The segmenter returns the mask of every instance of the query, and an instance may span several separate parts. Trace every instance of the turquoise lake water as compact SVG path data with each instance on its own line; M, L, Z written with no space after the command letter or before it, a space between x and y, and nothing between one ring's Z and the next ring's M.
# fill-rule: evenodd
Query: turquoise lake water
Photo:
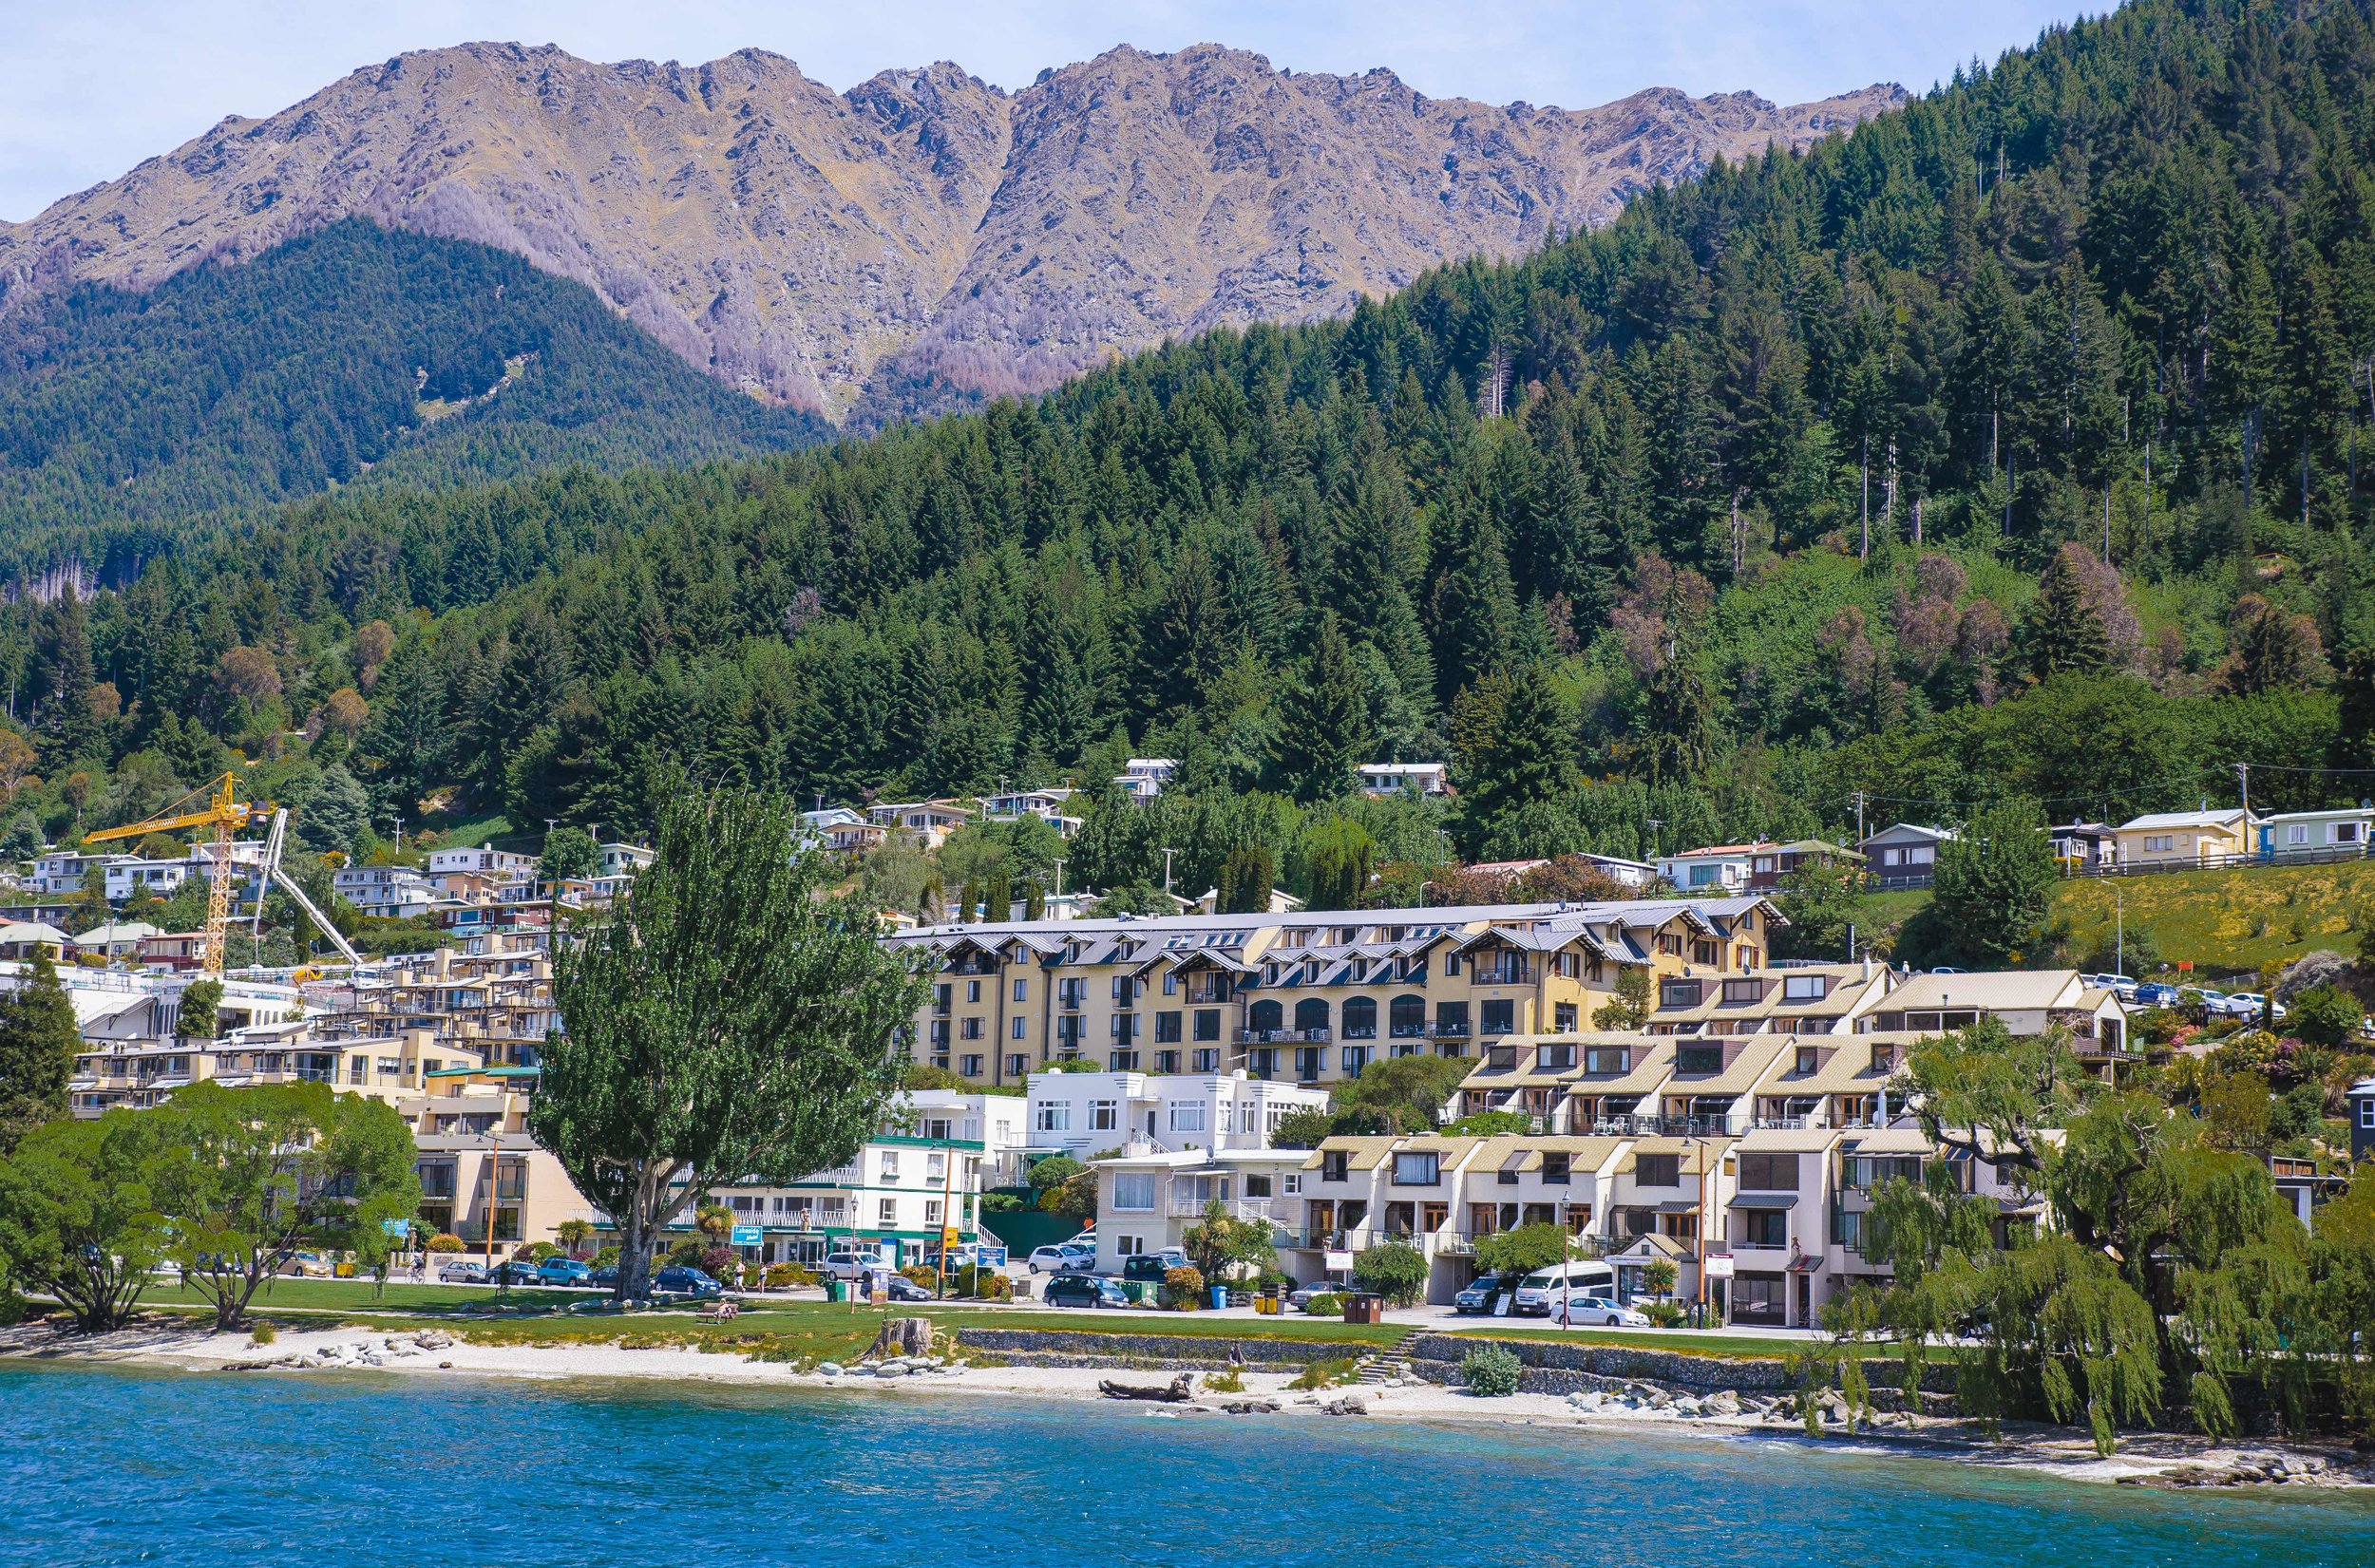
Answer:
M2163 1495L1768 1440L1720 1441L1282 1418L1163 1417L1142 1408L987 1399L374 1377L294 1377L29 1366L0 1363L0 1564L71 1565L654 1565L799 1562L853 1568L1016 1565L1487 1565L1645 1564L1823 1568L1829 1564L2268 1564L2302 1568L2375 1562L2375 1502L2337 1493Z

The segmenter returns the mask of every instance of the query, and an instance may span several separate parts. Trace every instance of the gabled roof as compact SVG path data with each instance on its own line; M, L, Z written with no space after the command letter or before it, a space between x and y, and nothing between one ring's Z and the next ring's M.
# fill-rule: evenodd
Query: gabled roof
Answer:
M2074 1006L2084 988L2076 970L2005 971L1953 974L1924 973L1909 977L1886 997L1883 1011L1890 1012L1975 1009L1990 1011L2024 1011Z
M2245 818L2245 812L2238 808L2148 814L2134 818L2119 825L2118 832L2146 831L2166 828L2185 828L2230 827Z

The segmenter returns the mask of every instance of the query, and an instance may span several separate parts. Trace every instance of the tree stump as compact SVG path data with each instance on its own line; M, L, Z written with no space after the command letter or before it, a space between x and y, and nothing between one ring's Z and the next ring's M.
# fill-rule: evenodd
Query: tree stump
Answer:
M922 1317L887 1318L881 1327L872 1353L879 1356L929 1357L932 1350L933 1325L930 1319Z

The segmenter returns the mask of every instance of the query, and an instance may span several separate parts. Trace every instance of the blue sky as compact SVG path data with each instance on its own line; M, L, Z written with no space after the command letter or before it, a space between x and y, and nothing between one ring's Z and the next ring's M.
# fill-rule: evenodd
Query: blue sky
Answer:
M0 218L19 218L186 141L228 114L268 115L360 66L407 50L485 38L556 44L586 58L703 61L750 46L790 56L811 77L842 89L882 69L947 59L1008 89L1027 85L1040 68L1088 58L1120 42L1160 51L1205 40L1255 50L1293 69L1350 72L1383 65L1427 94L1585 107L1654 85L1702 93L1749 89L1779 102L1800 102L1886 80L1922 90L1974 55L1990 58L2100 0L1113 0L1011 5L939 0L412 0L402 7L328 0L0 0Z

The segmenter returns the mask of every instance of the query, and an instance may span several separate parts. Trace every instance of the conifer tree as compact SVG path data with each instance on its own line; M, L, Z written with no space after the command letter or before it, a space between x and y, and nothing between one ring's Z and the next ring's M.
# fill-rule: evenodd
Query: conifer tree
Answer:
M61 983L47 949L36 944L28 974L18 990L0 998L0 1155L10 1151L32 1128L66 1115L69 1105L67 1086L82 1042L73 1007Z
M1335 614L1323 613L1316 644L1302 675L1282 701L1272 765L1289 793L1302 799L1329 798L1348 792L1353 785L1352 768L1366 760L1371 742L1366 688Z

